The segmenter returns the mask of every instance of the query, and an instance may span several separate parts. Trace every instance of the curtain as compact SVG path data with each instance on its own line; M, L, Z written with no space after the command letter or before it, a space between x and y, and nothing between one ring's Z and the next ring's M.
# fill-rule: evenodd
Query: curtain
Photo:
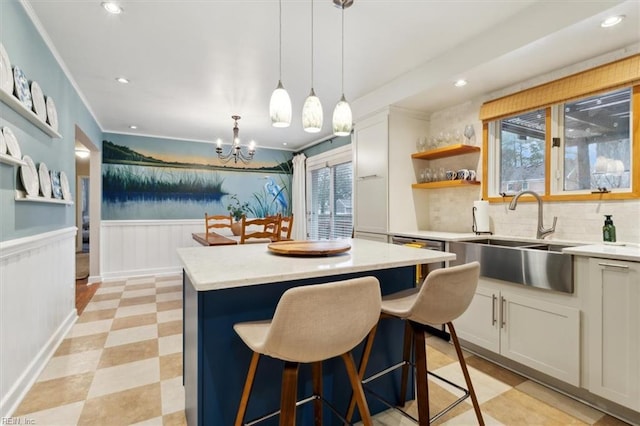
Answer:
M306 156L303 154L297 154L293 159L292 198L292 210L294 217L293 228L291 238L295 240L306 240L306 197L305 193L306 187L306 166L305 168Z

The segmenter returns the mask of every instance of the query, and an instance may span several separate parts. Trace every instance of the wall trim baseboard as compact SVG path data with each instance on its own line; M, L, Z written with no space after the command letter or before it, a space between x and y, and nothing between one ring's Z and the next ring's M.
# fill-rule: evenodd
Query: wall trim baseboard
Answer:
M35 382L55 352L78 318L76 309L74 307L64 320L31 362L23 373L6 394L0 403L0 417L5 418L10 417L15 411Z

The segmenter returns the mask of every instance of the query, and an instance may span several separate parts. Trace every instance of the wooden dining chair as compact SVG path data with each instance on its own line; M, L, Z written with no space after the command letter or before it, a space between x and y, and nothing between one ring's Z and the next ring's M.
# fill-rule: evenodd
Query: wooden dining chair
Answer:
M270 216L263 218L248 219L243 214L242 219L242 224L240 244L244 244L249 239L270 239L272 242L279 241L281 216L279 214L275 216Z
M207 240L209 238L210 232L214 232L216 228L217 229L226 228L231 228L232 222L232 215L209 215L205 212L205 236Z
M291 235L293 224L293 214L290 215L292 216L286 216L281 218L280 223L280 240L291 240Z

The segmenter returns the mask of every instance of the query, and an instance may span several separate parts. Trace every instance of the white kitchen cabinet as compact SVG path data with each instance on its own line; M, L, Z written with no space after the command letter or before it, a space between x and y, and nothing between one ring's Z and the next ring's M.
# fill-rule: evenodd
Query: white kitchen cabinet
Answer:
M428 118L419 113L390 107L367 117L356 120L353 137L354 179L354 225L356 231L387 235L390 229L418 229L414 197L412 193L411 183L415 183L415 174L411 154L415 149L415 142L417 138L425 136L428 132Z
M588 373L589 377L589 391L595 394L640 412L640 263L596 258L589 258L589 277L587 314L589 319L588 345L589 357Z
M354 223L356 230L360 231L386 234L388 226L388 141L388 117L386 113L382 113L363 121L355 126L353 143L354 149L354 168L355 214Z
M455 321L456 329L460 338L536 370L578 387L580 380L580 311L576 308L546 301L544 295L530 296L526 292L537 292L537 290L516 288L512 285L480 281L472 303L464 314Z
M362 232L355 232L355 238L386 243L388 243L389 239L387 235L385 234L370 233Z

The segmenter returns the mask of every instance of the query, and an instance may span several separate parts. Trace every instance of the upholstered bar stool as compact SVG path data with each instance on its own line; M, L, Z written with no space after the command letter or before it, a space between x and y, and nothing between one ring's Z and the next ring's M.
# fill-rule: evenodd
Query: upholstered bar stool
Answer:
M244 419L260 356L265 355L285 361L282 383L280 410L257 419L264 420L280 413L280 425L294 425L296 421L297 389L299 363L312 363L313 395L299 403L314 401L314 417L316 426L322 425L322 401L327 402L322 399L322 361L340 356L345 364L355 400L365 425L371 425L371 418L351 352L370 332L378 320L381 304L380 284L375 277L364 277L330 283L295 287L284 292L277 305L273 318L265 321L237 323L233 329L253 352L235 423L236 426L244 424ZM329 403L331 410L345 421Z
M421 426L428 425L448 412L470 396L478 423L484 425L479 405L459 342L452 322L465 312L472 300L478 283L480 265L477 261L462 265L431 271L420 287L399 292L383 297L380 318L400 318L406 320L403 354L403 361L361 381L365 390L388 406L398 410ZM467 387L466 389L427 370L427 362L425 340L426 326L432 324L447 324ZM453 386L465 394L438 413L430 417L427 373ZM398 406L389 403L367 388L367 384L384 375L398 369L402 367L402 375L399 402ZM409 372L412 342L415 357L416 379L416 400L418 407L418 419L414 418L398 407L404 406ZM364 377L368 360L375 334L375 327L367 338L359 371L359 377ZM352 398L346 418L350 421L355 407L355 400Z

